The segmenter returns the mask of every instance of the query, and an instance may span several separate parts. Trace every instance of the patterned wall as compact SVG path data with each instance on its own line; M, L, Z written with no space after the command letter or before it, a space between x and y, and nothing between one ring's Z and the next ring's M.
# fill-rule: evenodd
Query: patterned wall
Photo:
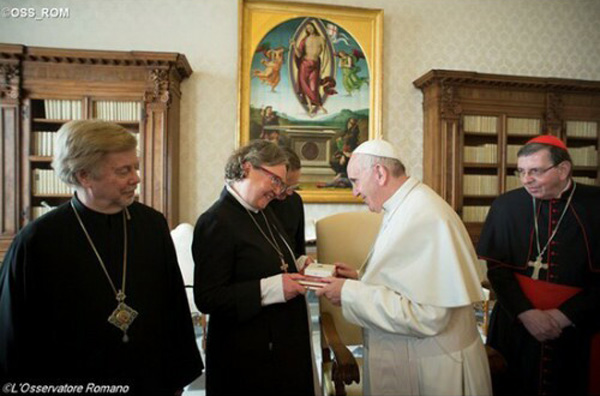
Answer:
M323 3L384 9L384 136L399 146L410 173L419 179L422 174L422 95L411 83L430 69L452 69L504 74L600 80L600 0L329 0ZM70 7L70 17L65 20L33 20L0 17L0 41L43 46L131 50L177 51L186 55L194 71L192 78L183 85L181 155L181 192L180 201L182 220L191 222L215 200L222 187L222 168L235 142L237 90L237 0L175 0L167 2L160 0L90 0L85 2L54 0L51 7ZM306 206L308 223L325 215L344 210L365 210L363 205L310 204ZM0 0L0 7L49 7L46 0Z

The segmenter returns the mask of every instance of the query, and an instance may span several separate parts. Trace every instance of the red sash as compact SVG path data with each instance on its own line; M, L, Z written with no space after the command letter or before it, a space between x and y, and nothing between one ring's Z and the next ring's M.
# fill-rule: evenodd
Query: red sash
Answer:
M537 280L515 273L516 278L526 297L528 298L535 308L545 310L557 308L570 298L581 291L581 288L555 284L539 280ZM600 376L597 374L600 373L600 333L596 333L592 338L590 356L589 394L594 395L600 395Z

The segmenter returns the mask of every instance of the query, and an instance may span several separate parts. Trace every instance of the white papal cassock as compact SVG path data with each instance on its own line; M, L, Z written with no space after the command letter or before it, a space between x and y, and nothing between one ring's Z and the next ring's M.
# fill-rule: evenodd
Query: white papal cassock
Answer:
M381 228L370 255L360 271L360 281L346 280L342 290L342 307L345 318L349 321L363 327L365 348L364 395L491 395L491 382L486 352L477 330L472 303L483 300L481 285L482 274L472 245L463 224L453 209L432 190L415 179L409 178L383 206L384 216Z

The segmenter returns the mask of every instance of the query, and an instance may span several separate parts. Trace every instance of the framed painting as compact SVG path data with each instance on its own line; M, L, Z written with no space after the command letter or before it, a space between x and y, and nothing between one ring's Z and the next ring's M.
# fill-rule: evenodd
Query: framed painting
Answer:
M301 159L302 174L298 191L305 202L361 202L352 196L351 187L346 170L352 151L363 141L380 137L382 118L382 54L383 10L311 4L240 0L239 74L237 144L242 145L253 139L267 139L293 149Z

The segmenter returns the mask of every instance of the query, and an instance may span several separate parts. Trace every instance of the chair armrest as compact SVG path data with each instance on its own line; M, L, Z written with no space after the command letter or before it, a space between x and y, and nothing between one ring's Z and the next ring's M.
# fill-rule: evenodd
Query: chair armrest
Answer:
M202 349L205 353L206 350L207 332L207 330L208 323L207 318L208 314L201 314L201 322L200 322L202 329Z
M321 319L322 331L327 344L333 353L334 357L332 372L332 377L335 382L342 382L347 385L353 382L360 383L360 373L357 361L346 345L342 343L332 317L329 313L321 312Z
M483 288L488 290L490 294L489 295L489 300L494 301L492 300L496 300L496 295L493 289L489 280L483 280L481 284Z

